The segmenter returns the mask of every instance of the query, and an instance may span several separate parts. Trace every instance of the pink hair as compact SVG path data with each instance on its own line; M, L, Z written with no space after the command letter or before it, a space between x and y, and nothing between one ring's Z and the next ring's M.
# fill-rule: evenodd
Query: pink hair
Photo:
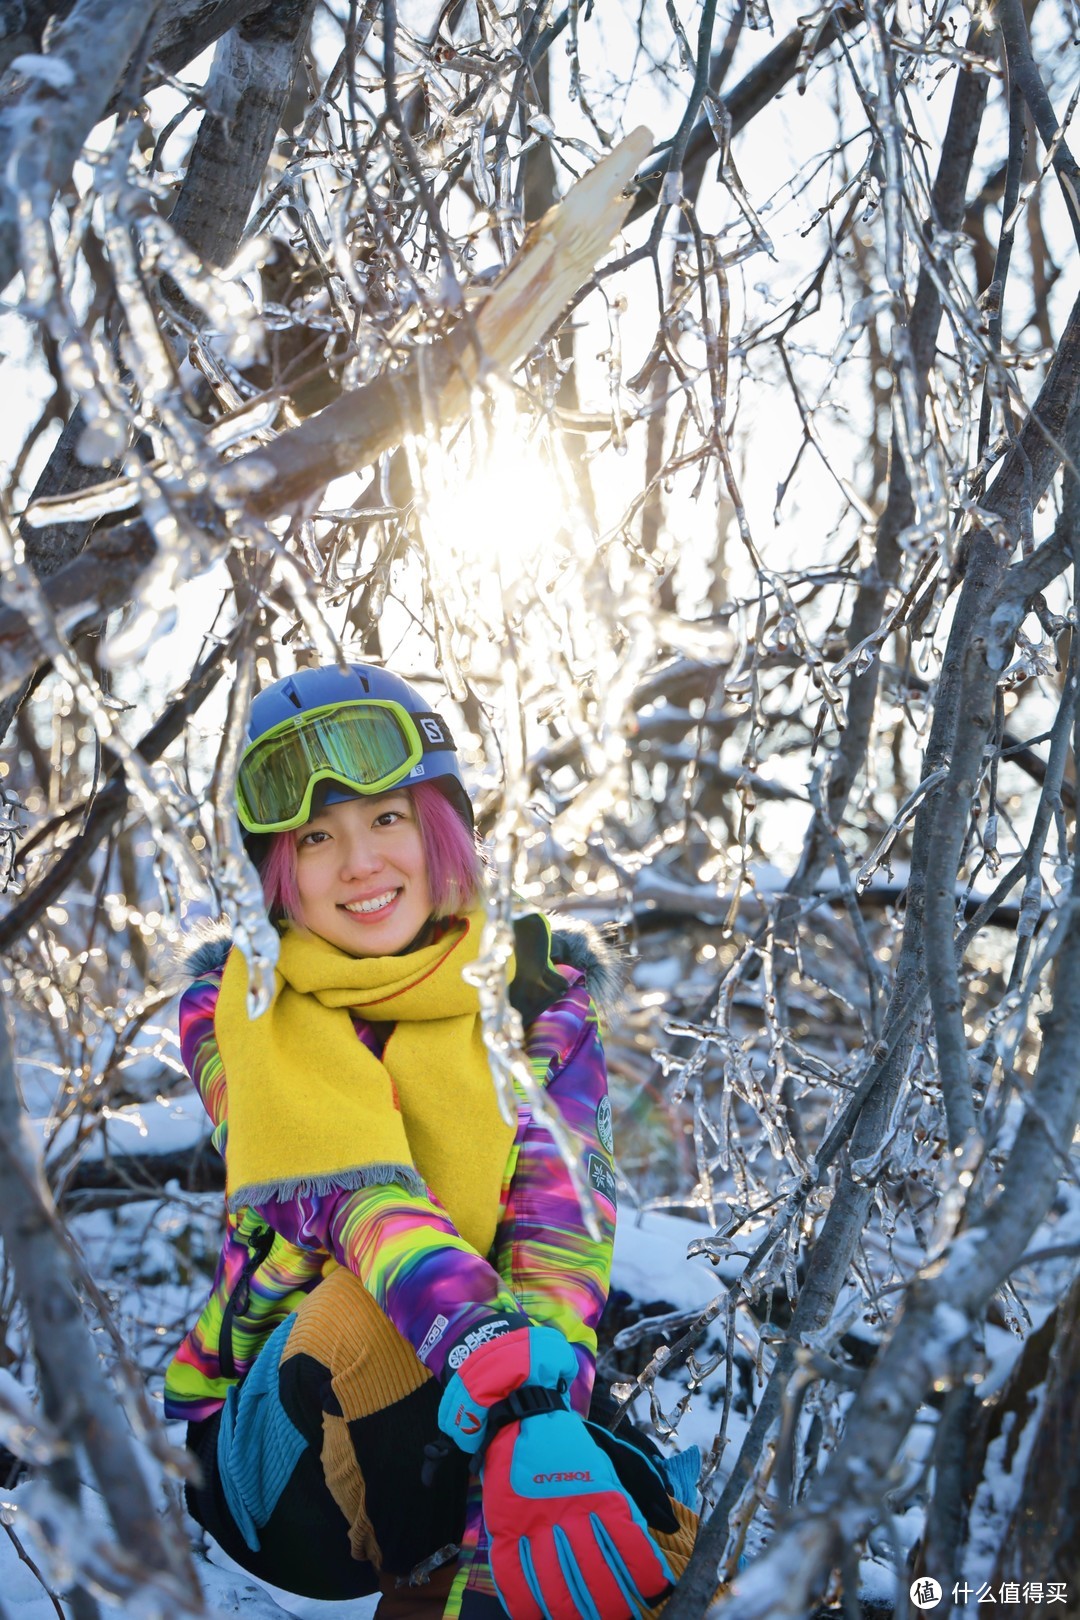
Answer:
M480 884L482 863L475 837L439 789L433 783L422 783L404 790L413 802L421 834L429 886L436 916L451 916L469 908L476 899ZM267 854L260 867L263 894L270 914L301 922L301 905L296 876L296 830L273 834Z
M297 882L295 832L289 831L271 835L269 850L259 868L265 902L271 916L282 916L293 919L300 919L301 905Z
M420 783L408 790L416 809L423 844L429 887L437 916L453 915L471 907L477 898L481 880L482 860L474 835L437 786L432 783Z

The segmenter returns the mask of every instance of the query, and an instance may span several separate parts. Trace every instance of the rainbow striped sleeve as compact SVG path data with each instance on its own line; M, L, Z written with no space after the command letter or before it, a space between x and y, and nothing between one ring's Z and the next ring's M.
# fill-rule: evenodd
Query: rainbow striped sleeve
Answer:
M213 1144L224 1159L227 1130L227 1111L225 1077L214 1031L214 1016L223 968L217 967L196 980L184 991L179 1003L178 1020L181 1057L213 1126Z
M393 1184L267 1204L259 1213L294 1245L328 1251L338 1263L350 1269L364 1284L386 1315L436 1377L442 1375L445 1353L462 1334L499 1311L517 1312L521 1309L492 1266L459 1235L445 1211L430 1197L421 1197Z
M600 1236L589 1236L571 1176L548 1129L522 1110L525 1116L502 1222L497 1233L493 1259L504 1281L530 1319L557 1327L575 1347L580 1369L570 1394L574 1409L587 1415L595 1369L596 1329L608 1295L615 1222L615 1180L605 1062L597 1019L583 980L577 974L566 995L534 1021L526 1046L536 1080L546 1088L547 1100L559 1113L576 1147L577 1169L593 1195Z

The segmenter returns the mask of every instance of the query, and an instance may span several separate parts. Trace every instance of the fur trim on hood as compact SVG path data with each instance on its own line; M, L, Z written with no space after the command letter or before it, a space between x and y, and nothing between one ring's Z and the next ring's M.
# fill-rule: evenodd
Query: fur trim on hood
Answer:
M552 913L548 918L552 932L551 956L554 962L569 965L584 973L589 991L603 1022L607 1024L617 1010L626 988L625 960L614 941L613 930L602 929L583 919Z
M554 962L571 966L584 973L589 991L604 1022L609 1022L619 1003L625 986L625 976L622 956L608 934L585 920L552 913L548 918L551 929L551 957ZM231 926L225 918L202 921L189 931L177 967L177 975L185 984L224 966L233 942Z
M186 984L224 966L233 942L231 924L224 917L216 919L206 919L199 922L185 934L176 965L175 974Z

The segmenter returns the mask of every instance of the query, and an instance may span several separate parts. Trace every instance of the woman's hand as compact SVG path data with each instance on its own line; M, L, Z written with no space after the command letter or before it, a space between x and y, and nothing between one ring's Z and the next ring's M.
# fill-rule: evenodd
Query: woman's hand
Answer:
M439 1426L464 1451L482 1454L483 1513L491 1544L490 1559L493 1578L510 1620L633 1620L670 1590L671 1570L648 1530L639 1501L663 1529L671 1515L662 1479L648 1461L612 1437L598 1445L585 1421L569 1410L567 1391L578 1367L571 1345L554 1328L524 1325L507 1316L493 1318L450 1350L447 1366L453 1368L440 1405Z
M630 1620L668 1594L672 1574L633 1500L625 1492L608 1457L595 1442L583 1420L567 1410L539 1413L501 1427L488 1443L482 1462L483 1512L491 1544L490 1559L493 1578L507 1614L515 1620Z

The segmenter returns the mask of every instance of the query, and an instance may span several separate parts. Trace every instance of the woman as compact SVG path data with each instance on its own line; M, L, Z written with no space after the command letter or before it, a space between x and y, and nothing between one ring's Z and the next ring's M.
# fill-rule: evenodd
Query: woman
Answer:
M538 914L517 922L509 997L523 1018L527 1059L571 1134L600 1217L600 1236L589 1236L566 1164L523 1099L513 1126L500 1114L483 1043L477 995L461 972L478 954L483 915L473 818L448 727L404 681L376 667L301 670L256 698L238 774L237 807L282 944L272 1004L258 1020L247 1019L247 963L224 939L197 949L180 1009L182 1056L211 1118L226 1168L226 1235L209 1302L172 1362L166 1380L166 1415L185 1419L201 1479L187 1490L191 1513L241 1565L272 1583L313 1598L343 1598L383 1590L379 1614L527 1620L626 1620L662 1597L686 1560L696 1520L672 1499L658 1463L586 1421L594 1376L595 1329L606 1297L615 1211L607 1080L590 989L607 971L587 939L555 935Z

